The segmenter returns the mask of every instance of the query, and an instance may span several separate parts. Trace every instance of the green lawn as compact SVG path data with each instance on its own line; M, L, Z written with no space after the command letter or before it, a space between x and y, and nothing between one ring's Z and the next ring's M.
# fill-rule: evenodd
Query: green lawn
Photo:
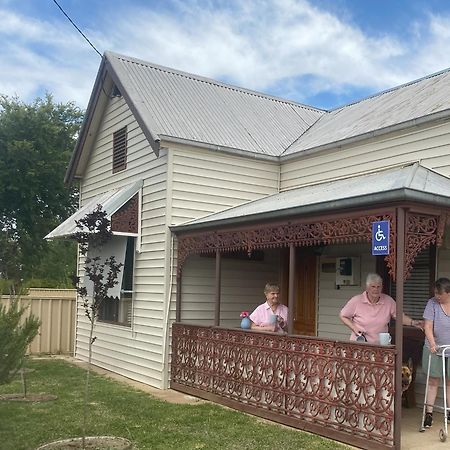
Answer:
M90 417L87 435L111 435L129 438L137 449L250 449L254 450L265 449L346 449L342 444L299 431L263 422L254 417L209 403L200 403L193 405L177 405L160 400L127 385L91 373ZM81 436L83 408L82 395L86 371L63 360L33 359L26 364L35 370L27 375L29 393L44 393L58 395L58 400L50 402L33 403L6 401L0 401L0 449L5 450L31 450L44 443L59 439ZM0 394L22 392L19 377L17 381L0 387Z

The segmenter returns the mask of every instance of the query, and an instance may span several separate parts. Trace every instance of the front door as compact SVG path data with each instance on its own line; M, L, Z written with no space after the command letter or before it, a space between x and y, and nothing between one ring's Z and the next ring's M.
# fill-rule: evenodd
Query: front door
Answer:
M297 282L296 289L296 297L293 322L294 334L316 336L316 282L317 258L311 249L304 248L297 248L296 257L296 278Z

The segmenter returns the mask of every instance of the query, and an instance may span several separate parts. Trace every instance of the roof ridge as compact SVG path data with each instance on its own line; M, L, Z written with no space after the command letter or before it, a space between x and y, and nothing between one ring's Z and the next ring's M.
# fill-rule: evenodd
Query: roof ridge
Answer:
M447 68L440 71L429 74L417 79L386 89L370 95L354 101L335 108L328 110L328 112L335 112L353 105L361 103L376 97L379 97L388 93L402 89L421 82L446 73L450 73L450 68Z
M281 103L283 103L309 110L317 112L328 112L327 110L289 100L249 89L243 88L235 85L229 84L210 78L198 75L153 63L137 58L132 57L109 51L105 51L105 55L108 60L110 56L121 59L131 63L138 64L158 70L166 73L170 73L174 75L180 76L197 81L214 85L230 90L235 91Z

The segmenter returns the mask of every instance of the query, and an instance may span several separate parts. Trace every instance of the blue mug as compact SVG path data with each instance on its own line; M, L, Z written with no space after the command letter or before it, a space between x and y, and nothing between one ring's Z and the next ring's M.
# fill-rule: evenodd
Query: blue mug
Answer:
M273 314L272 313L269 317L269 323L272 324L276 324L277 322L278 316Z

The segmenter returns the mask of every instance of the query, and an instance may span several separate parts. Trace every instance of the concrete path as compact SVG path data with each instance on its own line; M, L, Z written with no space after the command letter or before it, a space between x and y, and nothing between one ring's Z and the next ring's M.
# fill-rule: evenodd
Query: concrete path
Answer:
M422 412L422 408L412 408L410 409L403 409L402 414L402 435L401 448L405 450L446 450L450 449L450 437L448 437L446 442L441 442L439 438L439 430L444 427L444 415L434 412L433 422L433 426L424 432L418 432L421 422Z
M114 373L102 368L92 365L92 371L106 377L132 386L142 391L146 392L159 399L178 404L194 404L205 403L205 400L170 389L164 390L158 389L145 384ZM85 368L87 364L84 362L72 357L64 357L64 359L78 366Z

